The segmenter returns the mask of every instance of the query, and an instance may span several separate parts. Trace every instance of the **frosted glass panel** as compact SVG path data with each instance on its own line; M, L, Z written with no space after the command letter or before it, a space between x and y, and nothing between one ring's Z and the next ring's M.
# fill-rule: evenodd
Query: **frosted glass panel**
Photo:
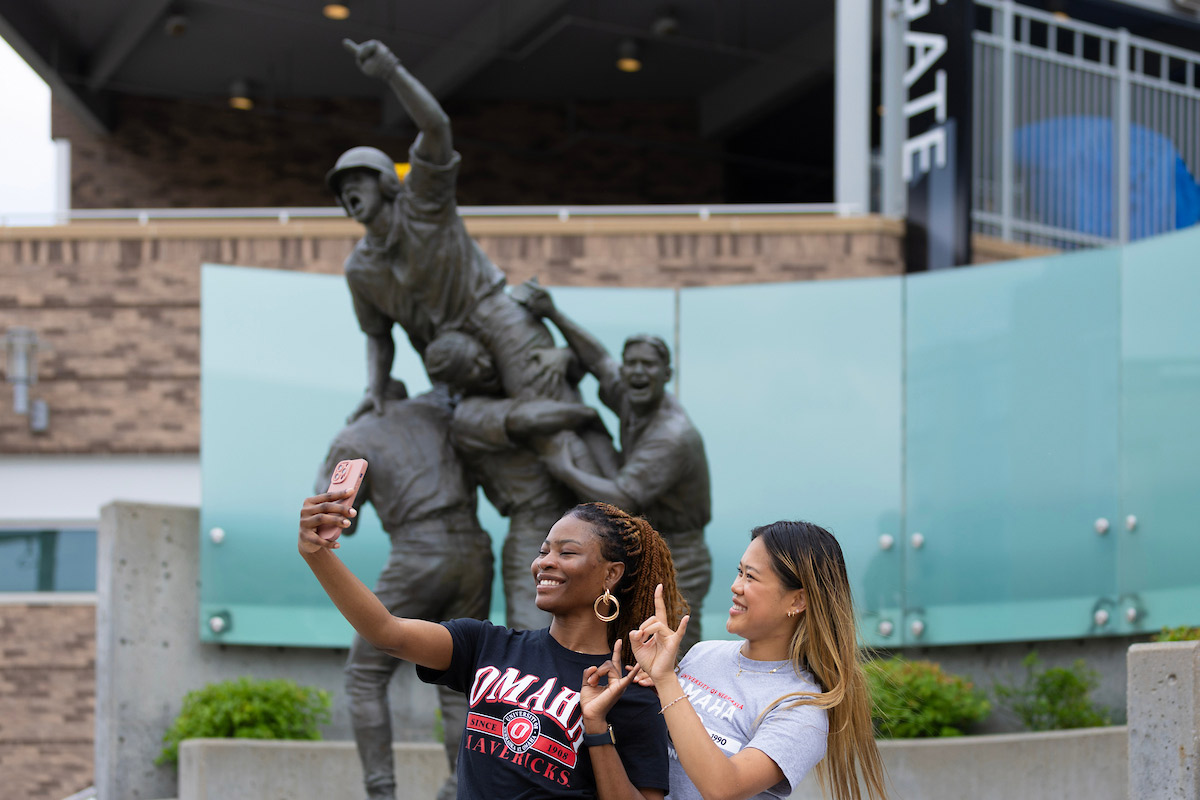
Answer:
M712 475L713 519L706 532L714 557L713 586L701 617L706 638L723 637L730 585L751 527L781 518L807 519L832 529L843 545L866 640L874 645L942 644L1125 634L1196 622L1200 599L1200 423L1200 272L1194 268L1200 228L1116 248L898 278L684 289L553 289L558 306L599 337L616 357L626 336L642 331L659 335L675 347L675 390L705 440ZM221 642L345 646L351 633L295 553L295 517L329 442L363 392L366 351L341 277L210 266L204 272L202 319L202 637L216 639L204 622L218 612L232 621ZM372 583L387 555L387 539L368 507L358 536L339 552L364 581ZM417 357L398 334L396 374L416 393L428 386ZM479 518L499 549L507 524L483 501ZM505 618L501 585L495 581L493 620ZM595 380L587 378L584 396L596 406ZM216 526L227 534L220 545L207 535ZM617 420L602 410L612 432Z
M1115 536L1097 536L1094 520L1115 518L1118 475L1118 251L1108 250L915 276L907 280L906 319L906 641L938 643L1072 637L1102 632L1093 627L1093 608L1112 592L1115 578Z
M1118 607L1120 624L1130 631L1149 631L1171 626L1200 624L1200 456L1200 271L1196 266L1196 254L1200 246L1200 228L1143 241L1124 248L1121 289L1122 314L1121 387L1123 469L1120 523L1117 536L1121 544ZM1137 616L1131 622L1126 615L1132 608Z
M780 519L804 519L830 529L841 542L868 639L881 644L892 640L876 636L880 621L899 619L902 549L880 549L880 536L900 536L901 422L901 280L897 278L686 290L681 301L681 381L683 403L705 439L712 476L714 515L707 534L714 558L714 579L704 617L705 638L723 638L732 581L752 527Z

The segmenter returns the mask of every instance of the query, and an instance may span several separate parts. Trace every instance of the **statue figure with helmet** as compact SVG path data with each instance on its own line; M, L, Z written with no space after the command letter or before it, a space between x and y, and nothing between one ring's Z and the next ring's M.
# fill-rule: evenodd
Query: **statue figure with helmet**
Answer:
M450 121L438 103L381 42L371 41L361 44L344 41L365 74L386 80L420 130L409 152L410 171L402 183L397 176L393 160L376 148L356 147L344 152L326 178L347 214L365 226L365 235L346 262L346 276L358 322L368 340L368 383L366 396L352 417L381 407L394 354L391 326L399 323L422 358L429 343L440 334L455 330L477 339L491 355L502 388L509 397L536 397L579 403L580 395L566 376L569 359L552 355L556 348L548 327L506 292L506 277L471 238L456 208L456 180L461 157L453 150ZM596 437L585 433L586 449L579 454L603 473L616 468L609 434Z

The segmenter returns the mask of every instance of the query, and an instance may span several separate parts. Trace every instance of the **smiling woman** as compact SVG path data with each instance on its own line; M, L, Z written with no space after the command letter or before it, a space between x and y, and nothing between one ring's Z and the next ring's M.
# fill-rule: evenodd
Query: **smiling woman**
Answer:
M655 587L663 584L665 613L676 621L688 609L676 586L673 562L666 542L644 518L632 516L605 502L578 505L553 527L532 566L538 585L537 606L544 610L554 612L554 602L564 609L591 603L592 615L608 623L608 637L610 645L622 639L627 646L630 632L656 611ZM573 600L562 600L557 590L568 587L570 572L588 568L586 563L609 564L613 575L605 575L602 595L589 594L587 578L575 581L579 595ZM581 617L590 624L590 618L585 612ZM595 576L591 576L591 585L595 586Z
M672 800L707 798L787 798L809 771L815 769L824 789L837 800L858 800L863 796L859 775L870 798L886 798L882 767L874 737L864 673L858 662L855 622L844 558L839 544L829 531L808 522L779 522L755 528L734 580L727 629L741 640L698 643L673 671L687 618L675 629L662 607L630 636L636 659L657 690L675 750L671 762Z
M327 593L361 636L388 655L417 663L419 678L466 693L470 706L457 763L459 798L502 798L530 796L661 800L667 788L666 728L651 691L631 683L637 674L622 669L621 650L632 629L656 609L655 585L662 618L675 622L682 607L667 546L649 523L607 504L593 503L575 507L552 527L532 564L530 580L537 583L536 606L552 615L551 627L537 631L515 631L470 618L438 623L394 617L333 553L341 544L315 533L322 526L348 527L355 511L340 504L348 492L318 494L305 502L300 519L299 550Z

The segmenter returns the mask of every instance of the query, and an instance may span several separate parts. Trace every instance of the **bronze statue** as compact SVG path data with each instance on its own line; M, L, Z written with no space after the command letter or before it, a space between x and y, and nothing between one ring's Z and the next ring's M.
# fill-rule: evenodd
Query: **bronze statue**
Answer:
M435 339L426 350L426 367L432 380L447 384L459 397L451 423L452 441L496 509L510 521L502 552L502 570L507 608L507 626L517 629L536 629L548 626L551 617L536 607L536 586L530 578L529 566L551 526L578 501L574 493L551 475L535 450L549 451L555 433L599 424L597 412L586 404L539 398L516 399L504 396L491 356L476 339L452 330ZM553 357L563 365L568 361L557 356Z
M702 438L676 398L665 391L672 374L668 347L658 336L638 335L625 340L621 365L612 358L597 339L557 309L548 292L534 282L525 283L518 294L532 312L554 323L586 369L600 381L600 398L620 418L621 466L612 478L582 466L568 451L560 447L547 454L544 461L552 474L573 489L580 497L608 502L630 512L642 514L657 528L672 550L679 590L691 608L692 619L681 647L686 648L700 639L701 604L711 584L711 556L704 537L704 528L711 519L709 472Z
M486 615L491 582L491 547L474 518L474 491L461 462L510 524L502 553L509 626L543 628L547 617L536 609L529 566L550 526L579 500L602 499L645 514L664 534L676 559L681 589L694 610L687 643L699 637L699 606L710 580L710 560L702 531L709 518L708 473L701 439L676 401L662 392L670 375L669 354L644 341L626 343L626 366L618 368L591 336L561 316L544 293L527 308L506 291L506 277L470 237L456 208L456 184L460 156L453 148L449 119L438 103L381 42L343 42L365 74L386 82L420 129L409 153L410 171L401 182L392 159L376 148L356 147L342 154L326 179L345 211L366 229L344 267L357 321L367 338L367 390L338 441L348 436L356 446L335 446L326 469L342 458L365 457L371 464L360 498L373 502L393 539L393 555L376 591L394 614L432 619ZM356 638L346 670L353 722L369 798L392 798L395 790L386 685L398 662ZM391 328L400 324L439 390L412 400L389 400L395 345ZM468 494L445 524L434 514L428 536L401 509L432 480ZM581 365L601 379L602 397L622 418L623 465L595 411L582 404L578 388ZM448 751L464 729L452 699L441 695ZM423 441L405 422L419 407L428 419ZM455 566L488 576L470 580L443 568L447 557L466 562ZM558 349L542 315L559 325L572 349ZM446 604L469 602L472 608L445 614ZM453 795L452 777L438 797ZM438 405L438 419L426 407ZM455 406L448 388L460 395Z
M437 102L382 43L371 41L359 45L347 40L343 42L365 74L385 80L421 130L410 150L410 172L401 183L390 158L374 148L356 147L343 154L326 178L347 213L366 227L365 236L346 260L345 270L356 316L368 342L368 384L366 396L349 418L381 409L381 399L395 355L392 326L399 323L423 359L430 342L442 334L456 332L472 337L484 347L499 388L509 397L520 399L540 398L578 404L581 396L566 374L572 359L556 346L548 328L505 291L505 277L470 237L456 208L455 189L460 155L453 150L449 118ZM575 461L603 475L616 473L616 454L608 433L595 417L577 428L534 435L530 443L544 449L553 441L570 451ZM532 559L538 547L536 542L520 557Z
M368 382L365 398L350 415L351 426L365 418L387 417L391 412L387 395L395 352L392 325L399 324L423 359L432 341L449 333L460 333L481 343L494 389L523 402L505 415L506 434L544 450L552 448L568 450L576 461L606 475L616 471L616 456L611 439L593 412L581 410L577 387L566 379L571 358L555 347L549 329L505 292L505 277L470 237L457 211L455 192L460 155L453 150L449 119L439 104L384 45L373 40L359 45L346 39L344 44L365 74L386 81L420 129L409 153L411 169L402 183L391 158L375 148L355 147L341 155L326 180L347 213L365 227L365 235L345 262L346 277L358 323L367 338ZM532 601L535 588L527 570L547 530L575 501L568 490L553 481L536 458L513 449L502 453L464 447L480 470L489 495L510 518L510 537L505 544L506 597L513 626L543 627L546 622ZM378 713L355 716L353 723L371 797L391 797L390 731L377 724ZM462 590L472 597L483 581L473 584L426 571L426 548L414 546L406 556L411 568L425 575L431 595ZM460 441L495 434L486 430L486 412L468 427L476 404L469 401L457 425ZM490 545L481 538L457 538L460 555L469 561L491 561ZM382 457L407 465L412 455L401 441L380 433L377 445ZM464 722L446 713L446 737L457 741ZM360 647L352 652L351 662L366 663ZM552 416L532 423L535 409ZM501 474L502 464L526 474ZM399 482L388 490L403 494L407 487ZM347 669L355 677L369 668ZM368 458L373 473L378 459ZM420 616L407 608L404 616Z
M488 618L494 564L490 539L476 519L476 489L450 441L451 400L445 387L407 400L403 384L392 379L386 389L382 414L364 414L341 430L335 437L320 473L317 492L325 491L336 463L344 459L365 458L370 464L354 505L371 502L391 540L391 554L374 591L393 615L437 621L461 617ZM346 689L368 800L396 800L388 683L401 662L355 635L345 669ZM456 797L455 765L467 712L463 695L438 687L450 776L437 797L447 800ZM356 523L342 533L353 533Z
M343 42L365 74L386 81L421 131L410 149L410 171L402 184L389 157L375 148L356 147L341 155L326 180L349 215L366 227L366 233L344 265L355 313L368 342L368 384L366 396L352 417L373 408L378 413L394 357L393 325L399 323L422 358L429 343L442 332L460 331L478 339L493 359L499 382L510 397L541 397L578 403L579 397L561 372L532 357L535 352L556 350L550 331L505 291L506 276L471 239L456 208L456 181L461 157L453 150L450 120L432 95L405 69L386 46L374 40L358 45L347 39ZM571 443L576 459L605 474L616 466L607 432L592 429L559 437Z

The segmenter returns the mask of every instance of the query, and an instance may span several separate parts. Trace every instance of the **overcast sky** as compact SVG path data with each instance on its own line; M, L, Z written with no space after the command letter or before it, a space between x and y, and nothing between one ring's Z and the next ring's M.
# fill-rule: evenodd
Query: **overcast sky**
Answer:
M54 147L50 137L50 93L48 87L4 41L0 38L0 217L9 214L34 214L52 211L54 206Z

